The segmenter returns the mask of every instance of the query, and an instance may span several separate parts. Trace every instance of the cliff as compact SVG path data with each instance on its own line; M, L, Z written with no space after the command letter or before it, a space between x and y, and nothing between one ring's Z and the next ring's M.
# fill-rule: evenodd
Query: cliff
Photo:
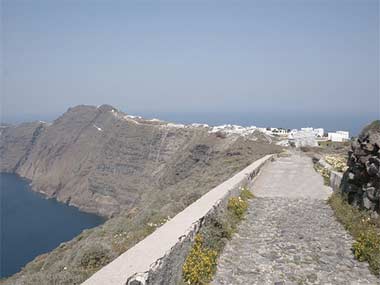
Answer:
M70 109L51 124L37 122L2 128L0 139L0 171L15 172L32 180L33 189L85 210L110 217L103 225L83 232L72 240L64 243L51 252L42 255L26 265L20 272L0 283L5 284L79 284L103 266L127 250L168 220L214 187L218 185L256 160L268 154L281 151L280 147L268 143L267 139L254 131L233 133L214 132L206 125L195 125L187 126L129 116L110 106L104 105L99 107L87 106L78 106Z
M108 105L98 107L89 106L78 106L70 109L50 125L42 123L30 123L4 129L1 136L0 149L0 172L13 172L32 180L33 189L58 200L78 207L86 211L111 216L127 208L131 208L142 199L144 194L160 191L189 177L210 164L230 148L232 144L240 144L235 139L222 139L209 133L205 127L186 127L179 125L165 123L157 120L146 120L129 116Z

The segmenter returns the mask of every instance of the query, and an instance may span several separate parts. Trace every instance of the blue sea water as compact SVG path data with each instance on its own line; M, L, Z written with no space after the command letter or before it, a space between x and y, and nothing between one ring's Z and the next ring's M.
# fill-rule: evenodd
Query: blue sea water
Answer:
M46 199L41 195L30 190L29 181L13 174L0 173L0 250L1 254L0 265L0 277L4 277L9 276L17 272L27 263L39 255L55 248L62 242L67 241L79 234L82 230L94 227L104 222L103 218L96 215L85 213L80 211L76 208L59 202L53 199Z

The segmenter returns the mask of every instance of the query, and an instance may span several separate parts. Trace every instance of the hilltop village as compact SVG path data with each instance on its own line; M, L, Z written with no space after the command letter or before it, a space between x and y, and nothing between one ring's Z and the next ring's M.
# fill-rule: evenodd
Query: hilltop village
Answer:
M325 132L324 128L318 128L306 127L299 129L273 128L271 127L265 128L253 126L248 127L244 127L236 125L222 125L220 126L212 127L210 132L217 133L224 133L228 135L236 134L244 136L249 136L258 131L265 135L271 143L273 137L277 139L277 144L283 146L288 146L290 145L298 147L305 146L319 146L331 142L338 143L350 141L350 135L348 131L343 131L341 130L333 132ZM207 125L203 125L201 126L208 127Z

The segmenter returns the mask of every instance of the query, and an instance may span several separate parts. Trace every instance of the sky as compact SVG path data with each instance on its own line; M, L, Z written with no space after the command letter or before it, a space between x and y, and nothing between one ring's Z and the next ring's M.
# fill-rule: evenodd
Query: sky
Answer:
M335 124L344 128L345 118L359 125L380 117L379 0L349 0L213 1L178 1L54 0L1 0L1 53L2 57L1 94L1 116L3 121L17 121L33 119L53 119L71 107L80 104L98 105L106 103L126 112L180 121L237 122L244 124L290 124Z

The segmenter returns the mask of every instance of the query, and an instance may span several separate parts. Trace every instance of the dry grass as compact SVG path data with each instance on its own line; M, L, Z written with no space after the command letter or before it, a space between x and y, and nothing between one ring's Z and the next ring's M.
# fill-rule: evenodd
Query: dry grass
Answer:
M335 193L329 198L329 203L334 210L337 218L351 234L355 240L352 248L356 258L360 261L368 261L371 270L375 275L380 276L380 218L374 219L370 218L370 214L353 207L346 202L339 193Z

